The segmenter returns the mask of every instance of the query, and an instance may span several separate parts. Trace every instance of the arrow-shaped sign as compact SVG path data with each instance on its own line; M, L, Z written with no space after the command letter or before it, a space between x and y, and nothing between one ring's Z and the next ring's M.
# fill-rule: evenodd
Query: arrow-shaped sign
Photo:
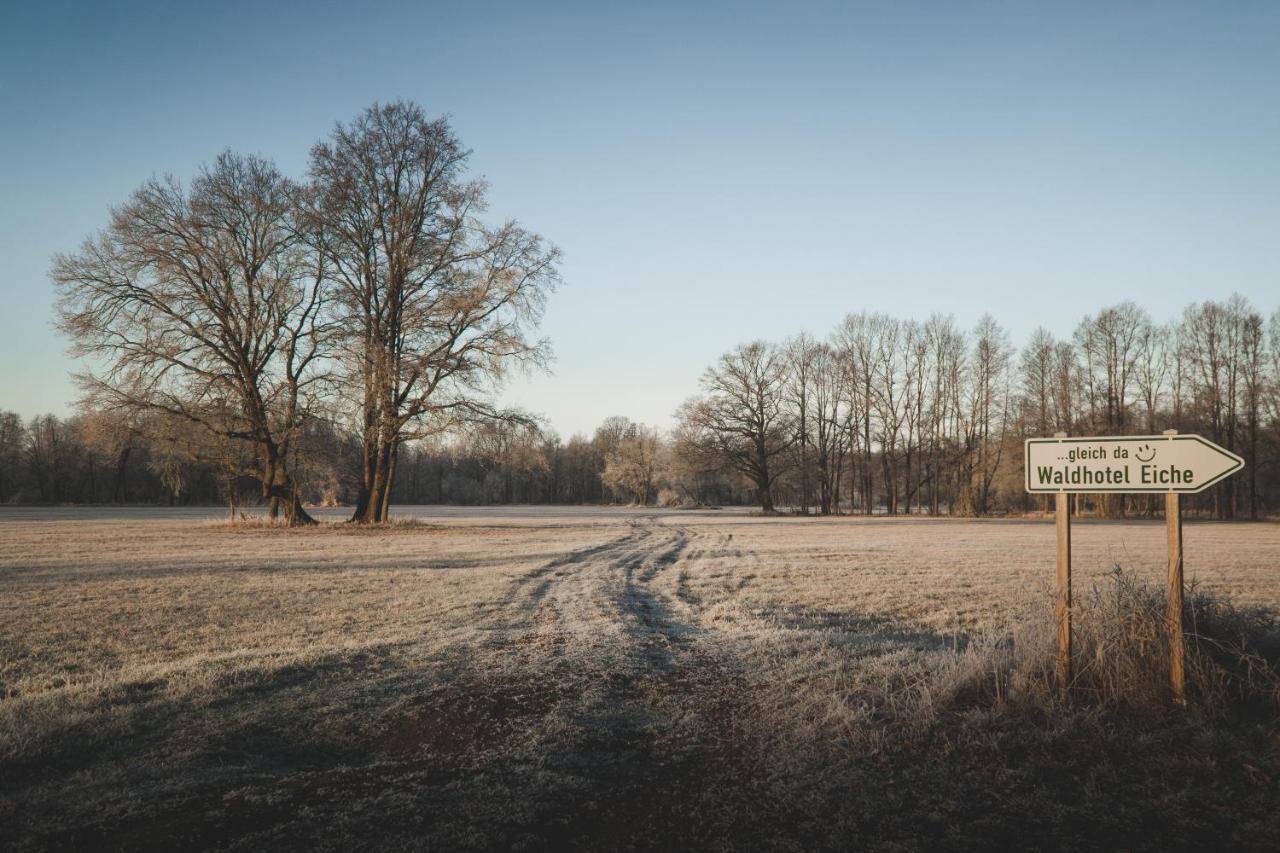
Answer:
M1202 491L1241 469L1244 463L1241 457L1197 435L1170 434L1150 436L1028 438L1025 443L1026 486L1028 492L1070 492L1091 493L1108 492L1193 493Z

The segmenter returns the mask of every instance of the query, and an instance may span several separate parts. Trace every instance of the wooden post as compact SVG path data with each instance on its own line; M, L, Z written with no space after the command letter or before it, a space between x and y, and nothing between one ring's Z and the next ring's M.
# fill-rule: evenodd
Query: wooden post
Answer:
M1055 496L1057 547L1057 569L1058 589L1056 613L1057 618L1059 687L1065 697L1072 680L1071 569L1071 533L1070 508L1071 496L1064 492L1058 492ZM1057 438L1066 438L1066 433L1056 433Z
M1058 592L1056 612L1057 616L1059 685L1062 692L1066 694L1072 679L1071 571L1070 496L1062 491L1055 495L1056 501L1057 563Z
M1185 705L1185 653L1182 618L1183 614L1183 544L1179 494L1171 492L1166 494L1166 513L1168 548L1168 598L1167 621L1170 650L1170 683L1174 701L1180 705ZM1164 435L1175 435L1177 430L1167 430Z

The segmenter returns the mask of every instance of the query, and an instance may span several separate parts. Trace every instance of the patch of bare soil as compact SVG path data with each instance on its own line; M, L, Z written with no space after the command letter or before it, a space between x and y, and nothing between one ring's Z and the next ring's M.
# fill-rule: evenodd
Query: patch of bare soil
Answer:
M452 683L433 691L421 701L421 707L412 714L394 721L385 733L374 740L374 748L398 759L473 760L486 751L501 751L545 716L556 698L554 687L531 682L527 684L499 684L491 685Z

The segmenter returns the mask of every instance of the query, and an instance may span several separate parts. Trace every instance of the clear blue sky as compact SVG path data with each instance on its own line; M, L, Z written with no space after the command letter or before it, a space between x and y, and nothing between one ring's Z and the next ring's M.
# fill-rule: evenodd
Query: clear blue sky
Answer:
M107 210L153 173L186 176L225 147L266 154L301 177L310 144L375 100L414 99L432 113L447 113L492 187L492 216L514 217L563 247L565 285L550 304L544 327L557 352L553 376L513 384L508 398L544 415L566 436L617 412L664 426L705 365L736 342L809 330L822 336L848 311L867 309L918 317L950 311L966 326L990 310L1020 342L1037 323L1065 336L1084 313L1130 297L1164 320L1192 301L1240 292L1270 313L1280 295L1280 3L919 4L827 5L545 4L84 4L6 0L0 17L0 409L67 412L75 396L63 342L52 328L48 260L106 223Z

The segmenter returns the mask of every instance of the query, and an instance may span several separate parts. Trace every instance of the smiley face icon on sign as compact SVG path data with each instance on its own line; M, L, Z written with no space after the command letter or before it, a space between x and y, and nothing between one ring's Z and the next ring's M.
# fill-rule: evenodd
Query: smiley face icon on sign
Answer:
M1156 454L1156 449L1149 444L1143 444L1136 449L1135 454L1136 458L1141 462L1146 463L1152 461Z

